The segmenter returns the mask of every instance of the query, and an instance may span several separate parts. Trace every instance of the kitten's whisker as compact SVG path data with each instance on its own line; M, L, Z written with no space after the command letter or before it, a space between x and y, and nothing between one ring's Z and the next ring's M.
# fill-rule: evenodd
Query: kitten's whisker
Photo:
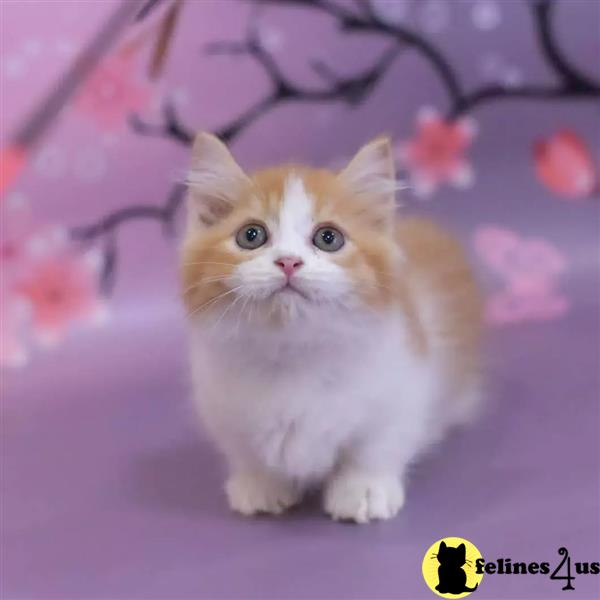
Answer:
M224 309L224 311L219 317L213 324L210 332L214 332L214 331L218 325L229 311L237 302L243 298L243 296L239 295Z
M184 266L210 265L223 266L230 266L235 267L239 265L232 263L217 262L205 261L197 261L199 262L195 262L183 263Z
M235 292L244 287L240 285L219 295L205 303L200 306L190 313L190 317L201 311L203 309L213 304L219 300L230 294Z
M256 303L253 299L250 305L248 318L249 322L252 322L254 319L254 315Z
M185 294L194 289L206 284L213 283L226 280L230 277L227 276L218 277L204 278L193 284L185 289L182 293Z
M246 307L251 299L252 298L248 295L245 300L238 314L238 318L236 326L236 337L239 335L243 312Z

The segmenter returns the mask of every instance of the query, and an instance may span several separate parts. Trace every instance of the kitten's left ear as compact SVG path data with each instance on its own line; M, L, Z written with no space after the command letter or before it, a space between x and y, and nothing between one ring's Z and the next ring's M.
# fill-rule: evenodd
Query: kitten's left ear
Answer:
M395 173L395 169L390 138L381 135L361 148L347 166L339 175L340 180L346 185L357 195L364 198L370 209L374 210L380 218L387 220L392 219L395 209L395 193L398 188Z

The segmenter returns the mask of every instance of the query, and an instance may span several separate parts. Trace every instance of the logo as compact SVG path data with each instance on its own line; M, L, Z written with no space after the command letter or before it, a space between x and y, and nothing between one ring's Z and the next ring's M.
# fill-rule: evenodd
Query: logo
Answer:
M458 537L447 537L439 540L430 546L423 559L422 566L422 573L428 587L436 594L444 598L462 598L467 596L477 589L483 577L483 571L479 572L476 569L476 562L482 560L482 556L477 547L468 540Z
M527 562L508 557L499 558L488 562L481 554L475 545L463 538L455 537L447 537L439 540L429 547L422 561L422 573L428 587L437 595L446 598L463 598L477 590L485 574L489 576L543 576L562 583L562 590L574 590L577 576L592 576L600 574L600 561L573 561L567 547L558 548L558 560L550 560Z

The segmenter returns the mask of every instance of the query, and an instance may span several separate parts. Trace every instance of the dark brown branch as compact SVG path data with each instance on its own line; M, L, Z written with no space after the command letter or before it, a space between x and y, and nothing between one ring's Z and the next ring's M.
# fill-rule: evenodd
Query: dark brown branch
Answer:
M254 59L265 72L271 83L271 92L231 122L214 132L222 141L230 142L246 128L277 105L290 101L303 102L324 102L343 101L351 105L359 104L368 96L383 77L400 51L400 47L395 45L385 51L372 67L351 77L336 76L333 70L322 63L315 64L314 68L326 81L328 87L316 89L301 87L287 78L271 55L261 44L256 19L249 20L246 40L233 42L218 42L210 44L206 47L207 54L247 55ZM108 215L95 224L74 229L70 232L74 240L89 242L102 237L105 241L105 259L101 280L103 290L109 291L112 286L117 260L115 233L120 226L132 220L149 219L161 223L166 230L171 231L177 210L184 196L185 188L180 184L173 188L164 206L141 205L124 208ZM167 138L187 146L191 145L194 135L192 131L181 123L173 103L168 101L163 106L161 124L148 123L138 115L133 115L130 120L132 128L140 135ZM344 18L351 15L344 10L330 6L331 13Z
M141 205L135 206L130 206L109 214L96 223L90 225L77 227L71 229L71 238L77 241L87 242L107 233L115 230L124 223L130 220L150 219L165 223L172 218L183 198L185 187L183 184L177 184L171 191L168 199L164 206Z
M533 9L533 19L542 51L548 63L557 76L559 84L551 86L526 85L516 88L508 88L498 84L494 84L467 92L463 88L454 69L441 52L429 41L419 34L400 25L393 25L381 20L373 9L369 1L364 0L362 13L358 15L323 0L259 0L260 2L293 5L320 11L336 19L342 30L390 36L403 43L405 47L413 49L425 58L437 73L447 92L450 100L450 106L447 112L449 118L453 118L485 103L499 100L530 99L553 100L591 100L600 98L600 85L585 75L568 61L560 49L554 35L552 22L555 0L534 0L532 5Z
M318 10L335 18L341 30L388 36L408 47L414 48L427 60L438 74L444 84L452 103L456 103L462 94L461 86L456 72L439 49L424 37L411 30L399 25L392 25L380 19L369 3L365 2L361 16L339 6L322 0L257 0L262 3L279 5L286 4Z
M547 62L563 82L568 84L569 88L575 90L600 92L600 83L594 81L583 73L574 65L570 63L558 46L554 34L552 21L556 6L554 0L536 0L533 4L534 20L537 26L537 33L539 42Z
M384 52L372 67L350 77L337 76L327 67L327 88L309 88L298 85L287 78L273 57L261 44L255 15L249 22L245 41L224 41L214 42L206 45L205 52L210 55L221 55L248 56L257 62L268 77L272 88L269 94L229 123L213 132L224 141L229 142L250 125L276 106L290 101L303 102L330 102L341 101L351 105L357 105L364 101L384 75L400 52L401 46L394 45ZM170 138L184 145L190 145L193 140L193 133L179 121L174 105L168 101L163 108L163 122L158 124L147 123L138 114L132 117L131 124L135 131L141 135ZM333 14L346 15L350 19L351 13L335 8ZM322 76L326 67L320 63L316 68Z
M162 111L163 122L158 124L147 123L137 114L133 114L130 118L130 124L133 130L140 135L152 137L161 137L174 140L181 144L188 146L193 142L194 135L190 130L181 123L174 105L171 101L167 101L163 104Z
M115 272L117 264L118 255L116 243L116 233L119 227L132 220L151 220L161 223L166 234L172 234L175 215L184 198L186 187L182 184L177 184L172 189L166 201L163 206L140 205L126 207L109 214L96 223L71 229L70 236L75 242L90 243L99 238L104 240L103 264L100 276L100 282L101 290L106 294L110 293L114 284Z
M473 109L481 104L503 100L531 100L554 101L566 100L579 101L584 100L588 101L598 95L590 91L584 90L580 91L567 87L555 87L528 85L515 88L510 88L500 85L490 85L461 98L460 102L448 113L448 117L452 119Z
M567 100L590 100L600 98L600 85L567 60L555 39L552 24L554 0L533 0L533 21L543 55L557 77L558 83L549 86L529 84L514 88L493 84L467 92L463 89L456 71L438 48L423 36L400 25L392 25L380 19L367 0L359 4L357 13L327 0L257 0L261 2L294 5L317 10L335 19L343 31L381 35L393 39L396 43L385 51L373 66L360 73L346 77L337 75L332 68L321 61L316 61L311 65L327 86L322 88L305 88L288 79L272 56L261 44L255 16L249 22L245 40L232 42L215 42L205 47L208 54L246 55L255 60L265 72L271 84L271 92L228 124L213 132L225 141L231 142L246 128L273 108L286 102L326 102L341 101L353 106L364 101L383 77L401 50L411 48L421 55L438 75L448 94L449 102L448 118L454 118L483 104L503 100L533 99L546 101ZM90 242L98 238L105 239L105 263L102 276L103 288L108 290L112 285L117 257L115 233L120 226L131 220L148 219L160 222L167 231L171 231L176 213L184 197L185 187L178 184L173 188L164 206L139 206L127 207L105 217L96 224L73 229L72 235L75 240ZM131 124L134 130L141 135L169 138L189 147L193 140L193 131L182 124L172 103L165 102L162 113L163 122L157 124L147 123L137 115L132 117ZM156 6L160 0L153 0L149 5Z
M151 14L158 6L164 2L164 0L148 0L141 8L138 12L135 18L135 21L138 22L143 20Z

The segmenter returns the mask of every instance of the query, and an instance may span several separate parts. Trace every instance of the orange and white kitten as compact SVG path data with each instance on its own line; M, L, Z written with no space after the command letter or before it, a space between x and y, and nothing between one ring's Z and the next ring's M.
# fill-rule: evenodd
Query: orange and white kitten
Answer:
M217 138L201 132L195 142L189 179L188 224L182 251L183 297L190 319L192 371L197 405L207 430L228 461L229 475L225 488L231 508L244 514L279 513L298 502L309 487L322 484L324 510L334 518L365 522L393 517L405 502L404 478L408 465L453 426L470 420L479 402L481 310L478 290L458 243L429 221L397 217L395 207L396 182L389 140L380 137L362 148L341 173L301 166L282 166L247 175Z

